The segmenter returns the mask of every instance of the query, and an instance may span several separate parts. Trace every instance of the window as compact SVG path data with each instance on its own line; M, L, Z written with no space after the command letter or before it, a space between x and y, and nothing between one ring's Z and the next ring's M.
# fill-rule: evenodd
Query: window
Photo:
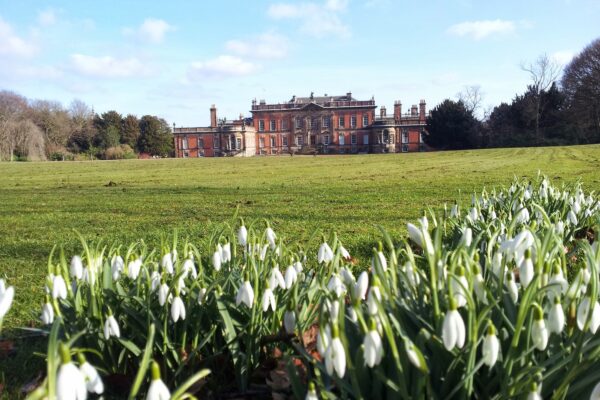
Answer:
M204 151L200 150L197 152L197 157L204 157Z
M330 117L328 116L324 117L323 116L323 121L322 123L324 128L329 128L330 126Z
M313 119L309 119L308 122L308 129L313 129L314 125L314 121Z
M189 156L189 152L188 151L184 151L183 153L183 157L186 158L190 157Z
M408 145L404 144L406 145L402 145L402 152L408 152Z
M300 117L296 117L295 122L295 127L296 129L300 129L302 126L302 121Z
M345 146L345 138L343 134L339 134L338 141L339 145L343 146L344 144Z
M240 150L242 146L242 142L241 138L237 138L236 141L236 149L239 150Z
M368 114L363 114L363 127L365 127L369 125L369 121Z
M270 119L270 131L275 131L276 129L276 122L273 118L271 121Z
M310 143L311 145L315 145L316 143L316 137L315 135L311 135L310 138Z
M408 131L407 129L403 129L402 132L402 140L401 138L402 143L408 143Z
M353 128L355 128L357 124L357 120L356 115L352 115L351 118L350 122L350 126Z
M344 128L345 126L345 120L344 116L340 116L338 120L338 125L340 128Z
M236 139L235 135L231 135L229 143L230 148L229 149L229 150L233 150L236 149Z
M363 137L363 143L364 145L368 145L369 143L369 135L367 134L366 133Z
M203 149L204 147L204 139L202 138L198 138L197 140L198 144L197 146L199 149Z
M390 139L388 130L387 129L383 131L383 143L390 143Z
M182 149L187 150L188 148L188 139L187 137L183 137L181 143Z
M424 143L424 138L425 134L423 130L422 132L421 130L419 140L420 143Z
M352 133L351 136L351 143L352 145L356 145L357 143L357 137L355 133Z
M283 136L282 139L282 145L286 147L288 146L288 138L287 136Z
M289 129L288 124L288 120L286 119L282 119L281 122L281 129L283 130L287 130Z
M213 148L219 148L219 137L216 133L214 136L213 134Z
M264 148L265 144L265 140L264 137L260 137L259 140L259 148Z
M276 145L276 138L275 136L271 136L270 139L270 145L271 147L275 147Z
M263 132L265 129L265 125L264 120L259 120L259 131Z
M301 135L297 135L299 136L296 136L296 145L298 146L302 146L303 144L303 137Z
M323 138L323 144L325 145L329 145L329 135L324 135Z

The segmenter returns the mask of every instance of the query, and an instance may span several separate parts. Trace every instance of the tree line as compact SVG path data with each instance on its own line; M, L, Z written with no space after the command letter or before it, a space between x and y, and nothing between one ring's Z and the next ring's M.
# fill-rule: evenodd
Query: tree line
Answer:
M12 91L0 91L0 161L11 160L45 160L112 159L135 158L140 153L156 156L164 157L173 155L173 141L170 127L164 119L150 115L145 115L139 118L131 114L123 115L113 110L97 115L90 106L79 100L74 100L67 109L59 102L43 100L30 100Z
M427 119L427 130L429 134L425 139L427 144L436 149L450 149L558 145L600 143L600 37L586 47L567 64L563 70L546 55L539 56L534 62L521 66L522 70L530 76L531 80L524 93L515 95L510 103L501 103L480 117L477 112L481 109L482 95L480 87L468 87L458 95L456 100L447 99L433 108Z

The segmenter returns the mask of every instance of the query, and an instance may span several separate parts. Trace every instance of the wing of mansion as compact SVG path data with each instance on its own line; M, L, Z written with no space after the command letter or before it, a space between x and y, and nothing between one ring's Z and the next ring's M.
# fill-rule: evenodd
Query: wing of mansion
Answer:
M377 116L375 100L357 100L349 93L339 96L315 96L311 93L309 97L293 97L286 103L268 104L263 100L252 102L251 118L245 118L242 114L237 120L217 119L217 108L213 105L210 109L210 127L182 127L174 128L176 157L254 156L259 155L304 154L337 154L414 152L427 150L422 138L426 133L426 103L422 99L418 105L412 105L408 112L403 113L401 101L395 101L393 112L388 115L386 108L382 105Z

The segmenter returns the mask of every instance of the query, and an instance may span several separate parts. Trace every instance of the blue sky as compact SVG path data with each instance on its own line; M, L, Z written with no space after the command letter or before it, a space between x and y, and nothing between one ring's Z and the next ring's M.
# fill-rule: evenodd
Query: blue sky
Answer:
M494 105L524 91L529 78L520 68L521 62L530 62L544 53L563 64L600 34L600 0L521 0L487 1L463 0L397 1L392 0L222 1L179 0L161 1L92 1L0 0L0 89L15 91L29 98L58 100L66 106L74 99L82 100L99 112L114 109L122 113L155 114L178 126L200 126L209 124L209 106L216 103L220 117L236 117L241 113L248 116L252 98L275 102L287 101L294 95L353 93L355 98L368 99L374 96L378 105L392 106L395 100L401 100L406 108L424 98L430 108L446 98L452 98L467 85L479 85L484 95L484 106Z

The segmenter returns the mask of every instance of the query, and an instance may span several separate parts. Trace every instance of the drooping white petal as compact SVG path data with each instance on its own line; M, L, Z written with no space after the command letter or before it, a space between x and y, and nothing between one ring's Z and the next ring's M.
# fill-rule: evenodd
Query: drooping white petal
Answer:
M532 325L531 337L534 345L538 350L543 351L547 348L548 338L549 335L543 319L535 320Z
M61 365L58 371L56 383L56 395L59 400L85 400L87 397L87 390L84 376L81 372L72 362L69 362Z
M104 386L102 380L99 375L95 367L94 367L87 361L81 364L79 368L85 379L87 390L91 393L102 394L104 390Z
M46 302L43 306L42 310L41 319L43 323L43 324L48 325L53 323L54 319L54 310L51 304Z
M483 341L482 350L482 354L484 363L489 367L493 366L496 362L499 354L500 348L500 342L495 334L487 334Z
M369 283L368 273L364 270L359 276L355 286L354 294L356 299L359 299L364 300L366 297L366 295Z
M185 306L180 296L175 296L172 302L171 307L171 317L174 322L177 322L180 318L185 321L186 313Z
M13 301L14 295L14 286L7 287L9 288L4 288L4 281L0 279L0 282L2 286L2 290L0 290L0 319L4 318L7 313L11 307Z
M381 338L379 334L376 330L370 330L365 336L363 341L364 353L365 364L371 368L380 363L383 355L383 347Z
M70 264L70 276L78 280L82 279L83 275L83 265L81 257L77 255L76 255L72 257Z
M237 234L238 242L241 246L246 246L247 242L247 238L248 234L247 229L243 224L239 229Z
M153 379L150 385L147 393L146 400L169 400L171 397L171 393L167 387L161 379Z
M254 292L252 287L249 281L245 281L240 287L238 291L236 298L236 304L238 307L241 303L245 304L248 308L252 308L253 303L254 299Z
M67 295L67 291L66 284L62 276L63 275L55 275L53 279L52 295L54 299L60 298L62 299L66 299Z
M561 303L554 303L549 312L548 317L548 329L550 333L554 333L559 334L563 331L565 324L565 318L563 309Z

